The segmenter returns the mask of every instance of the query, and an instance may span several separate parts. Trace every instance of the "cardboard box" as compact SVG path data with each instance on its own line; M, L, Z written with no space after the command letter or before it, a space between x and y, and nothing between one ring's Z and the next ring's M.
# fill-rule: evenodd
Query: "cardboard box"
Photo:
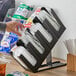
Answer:
M76 73L76 56L71 54L68 54L67 57L67 70L70 71L75 71Z

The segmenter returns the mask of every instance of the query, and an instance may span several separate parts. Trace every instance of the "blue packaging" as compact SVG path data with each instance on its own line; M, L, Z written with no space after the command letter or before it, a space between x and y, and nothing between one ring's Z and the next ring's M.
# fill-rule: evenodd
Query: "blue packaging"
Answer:
M3 47L1 45L0 48L0 52L3 51Z
M9 37L8 36L7 40L10 40L10 44L11 48L17 43L18 39L18 35L14 34L15 33L10 32Z
M8 53L9 53L10 49L10 45L9 42L8 42L5 40L1 42L0 51L1 52L5 53L3 52Z
M3 41L1 42L0 51L1 52L9 53L12 47L17 43L18 39L18 35L14 34L15 33L10 32L8 37Z
M0 52L3 53L9 53L10 51L10 47L6 47L0 46Z

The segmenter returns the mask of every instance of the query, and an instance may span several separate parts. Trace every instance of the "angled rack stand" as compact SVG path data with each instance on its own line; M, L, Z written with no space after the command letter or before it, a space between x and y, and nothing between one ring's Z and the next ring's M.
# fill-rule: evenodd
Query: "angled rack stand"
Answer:
M54 61L53 63L51 53L49 56L48 54L47 61L45 64L42 64L37 72L39 72L52 69L60 67L68 65L65 63L60 62L62 61ZM51 57L50 58L50 56L51 56Z
M60 66L64 66L67 64L65 63L61 63L60 61L52 62L52 57L50 54L49 57L48 54L49 54L54 46L61 36L65 30L66 29L56 14L52 8L49 12L45 7L41 7L40 10L39 14L33 17L35 18L32 19L33 23L31 28L27 28L25 32L24 31L24 36L22 36L22 40L21 38L17 43L16 48L15 47L11 50L11 54L20 64L22 66L26 69L28 69L33 72L36 73L34 72L38 72L46 70L53 68L60 67ZM47 55L48 57L47 61L47 63L46 64L42 64L43 62L47 57Z

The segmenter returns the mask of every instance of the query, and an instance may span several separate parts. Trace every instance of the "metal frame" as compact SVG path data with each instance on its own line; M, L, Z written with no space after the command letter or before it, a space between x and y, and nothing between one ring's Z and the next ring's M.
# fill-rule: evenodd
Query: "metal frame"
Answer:
M25 57L21 54L19 57L19 58L24 64L25 62L25 66L26 64L30 70L35 73L36 72L38 72L50 69L62 66L66 65L66 63L61 63L60 61L54 62L52 62L52 55L48 63L44 64L41 63L46 59L46 58L51 51L54 46L62 34L65 30L65 27L64 26L56 14L52 8L51 11L51 12L53 16L56 20L61 26L60 25L60 30L58 31L56 31L54 27L53 28L52 23L51 25L47 19L46 18L43 22L43 23L37 18L39 17L35 17L33 20L33 22L34 24L39 23L52 35L53 39L50 44L41 33L39 30L35 33L36 38L38 39L40 43L45 49L44 53L42 54L40 54L36 48L29 42L27 46L26 47L22 41L23 44L22 44L18 46L23 46L25 48L36 58L37 62L38 63L34 66L31 65ZM47 13L47 14L51 15L50 14L45 7L42 7L41 10L45 10ZM41 68L45 67L48 66L48 68L40 70L38 69Z

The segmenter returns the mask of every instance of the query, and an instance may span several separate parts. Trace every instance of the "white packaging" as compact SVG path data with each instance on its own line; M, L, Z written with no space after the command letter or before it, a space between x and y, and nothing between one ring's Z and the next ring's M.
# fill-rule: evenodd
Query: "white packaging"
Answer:
M57 22L54 17L51 14L49 15L47 12L44 11L44 10L40 11L39 15L36 16L40 19L41 22L42 22L46 19L49 21L49 23L51 23L56 30L59 31L60 28L60 25ZM51 15L51 16L50 16Z
M27 59L30 64L31 62L31 65L35 66L36 62L36 60L24 47L20 46L19 47L15 46L11 51L13 52L13 56L23 65L25 64L22 64L22 63L18 57L21 55L22 55ZM13 49L14 49L14 50L13 51Z

